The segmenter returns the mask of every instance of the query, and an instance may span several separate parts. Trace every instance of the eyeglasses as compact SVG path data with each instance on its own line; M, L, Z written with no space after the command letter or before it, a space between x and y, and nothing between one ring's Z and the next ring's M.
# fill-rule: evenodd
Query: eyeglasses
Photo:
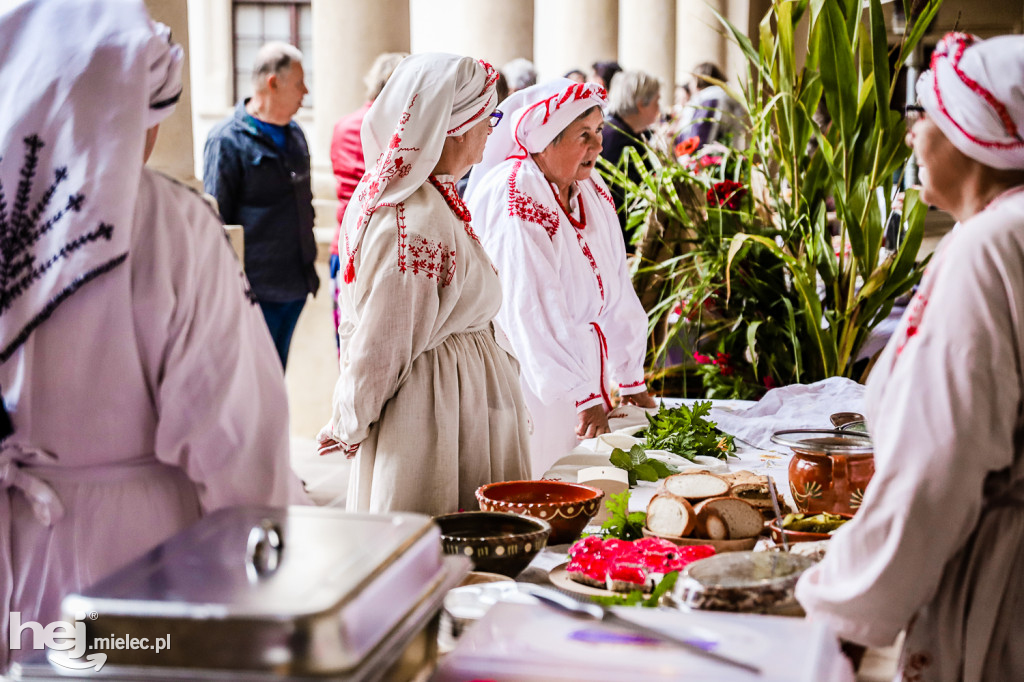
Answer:
M921 105L906 105L903 110L905 122L909 125L926 116L926 110Z
M489 128L495 128L503 118L503 112L496 110L490 114L489 123Z

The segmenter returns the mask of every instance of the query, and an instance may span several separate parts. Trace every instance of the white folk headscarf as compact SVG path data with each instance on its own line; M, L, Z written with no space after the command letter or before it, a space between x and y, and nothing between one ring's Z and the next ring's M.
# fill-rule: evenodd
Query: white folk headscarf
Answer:
M941 40L932 56L931 68L919 78L916 90L919 102L952 144L969 157L989 166L1000 169L1024 169L1024 36L1004 36L982 41L973 36L961 33L949 33Z
M125 261L130 243L131 222L141 175L146 129L169 115L180 92L181 48L168 43L169 31L152 23L141 0L5 0L0 11L0 362L6 361L40 324L65 300L83 285Z
M558 78L516 92L501 103L498 108L503 112L504 118L489 138L482 161L473 168L466 194L468 198L482 179L491 169L510 158L526 158L527 155L543 151L551 141L581 114L595 106L603 109L608 99L604 87L591 83L577 83L565 78Z
M463 134L475 124L492 113L496 105L497 71L488 63L468 57L436 53L410 55L400 63L365 116L361 130L364 159L376 159L353 193L354 200L344 218L342 247L346 260L343 281L350 284L355 278L354 262L363 234L363 228L375 209L382 205L394 205L404 200L425 183L440 159L446 137Z

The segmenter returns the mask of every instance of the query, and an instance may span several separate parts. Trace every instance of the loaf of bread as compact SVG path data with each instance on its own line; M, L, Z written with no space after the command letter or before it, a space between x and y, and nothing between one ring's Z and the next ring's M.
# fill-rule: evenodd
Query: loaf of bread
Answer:
M674 474L663 479L659 491L683 498L693 503L705 499L727 495L730 487L729 482L722 477L706 471L694 471Z
M755 537L763 530L764 522L763 515L747 501L734 497L718 497L705 500L694 507L696 515L696 531L698 536L714 540L731 540Z
M679 537L686 536L692 532L696 523L696 515L694 509L686 499L666 492L662 492L655 495L648 504L646 522L648 530L660 536Z

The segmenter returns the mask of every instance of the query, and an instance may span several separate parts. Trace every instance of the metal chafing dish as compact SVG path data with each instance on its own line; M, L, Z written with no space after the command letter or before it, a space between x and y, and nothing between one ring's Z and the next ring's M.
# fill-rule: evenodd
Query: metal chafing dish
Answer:
M90 655L103 652L108 657L100 671L84 671L91 679L126 680L275 680L313 677L351 681L406 679L404 670L421 670L435 658L437 617L446 593L466 576L471 564L465 557L441 555L439 530L429 517L415 514L348 514L336 509L296 507L285 509L239 507L217 511L79 594L68 595L62 603L63 619L84 625L86 641L102 643L69 662L67 652L49 651L49 659L13 666L14 680L64 679ZM114 647L115 638L127 638L150 643L148 648ZM168 645L157 653L152 645L159 637Z

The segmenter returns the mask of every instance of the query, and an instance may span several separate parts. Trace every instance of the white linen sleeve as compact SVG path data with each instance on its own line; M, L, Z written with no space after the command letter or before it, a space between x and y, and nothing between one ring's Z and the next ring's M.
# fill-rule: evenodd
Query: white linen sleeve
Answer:
M369 221L359 254L361 260L353 284L357 293L357 318L351 325L343 319L341 331L343 337L340 374L334 393L331 426L335 436L350 452L367 437L370 427L379 420L386 404L398 391L408 374L415 359L428 348L440 325L439 312L441 308L440 276L428 277L423 271L415 275L410 267L403 273L396 257L397 230L396 221L399 215L393 207L379 209ZM413 240L417 233L410 231L406 239ZM462 286L456 278L450 286ZM409 224L408 230L416 230L416 224Z
M611 378L617 383L620 395L632 395L646 390L644 364L646 352L648 321L647 315L634 289L627 264L624 237L616 219L613 215L611 220L602 222L602 226L611 227L603 237L615 259L616 268L609 278L614 278L614 286L609 286L609 296L603 317L607 320L603 328L608 342L608 359ZM600 177L596 177L592 180L601 191L610 194ZM601 197L597 197L595 202L607 211L607 206Z
M151 373L151 389L158 419L155 432L155 455L161 462L181 467L196 485L203 512L238 504L288 505L310 503L290 466L290 442L287 397L280 363L259 307L247 296L248 284L218 220L198 196L161 178L147 177L155 183L142 187L153 203L141 198L135 228L147 242L145 248L135 248L138 256L131 275L140 348Z
M868 424L874 443L876 469L856 518L837 532L823 561L800 578L796 595L810 618L826 621L841 637L870 646L886 646L933 595L951 558L962 548L978 522L983 503L983 486L987 474L1009 467L1014 457L1014 436L1022 400L1018 338L1021 310L1014 307L1024 291L1024 253L1015 239L984 243L985 236L972 231L956 244L957 250L942 262L918 331L910 338L873 403L868 406Z
M486 249L497 269L502 283L503 300L498 319L520 361L522 376L532 392L546 402L572 400L578 412L603 402L600 381L600 345L592 325L575 321L562 290L558 255L547 232L539 225L499 214L508 207L488 191L471 209L485 216L490 230L485 239ZM481 194L491 187L481 187Z

